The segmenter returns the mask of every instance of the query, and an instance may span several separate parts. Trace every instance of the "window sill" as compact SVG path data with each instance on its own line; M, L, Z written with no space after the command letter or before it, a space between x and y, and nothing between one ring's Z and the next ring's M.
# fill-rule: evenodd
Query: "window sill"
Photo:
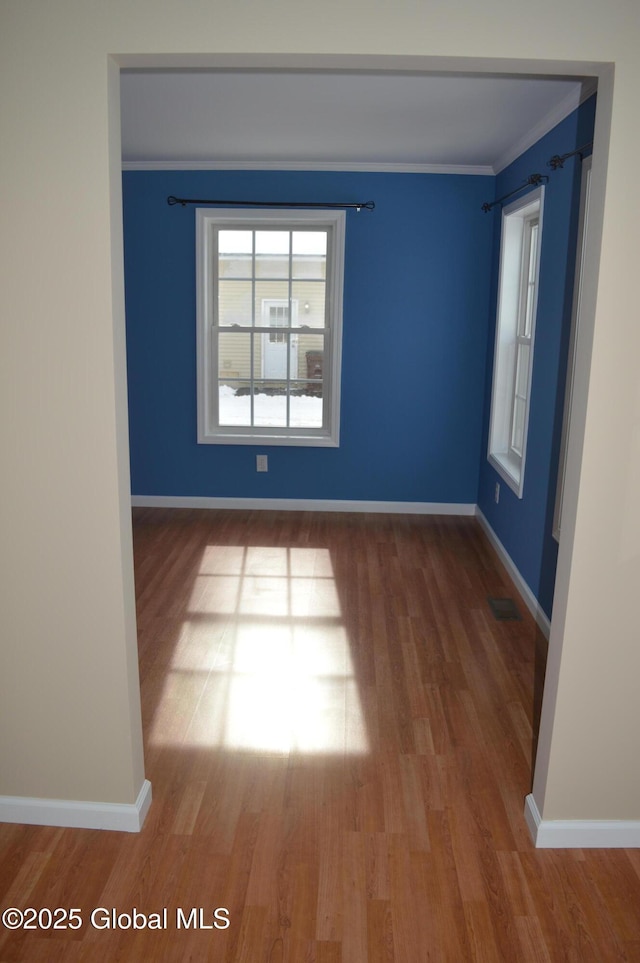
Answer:
M325 435L310 436L306 435L277 435L266 432L262 434L258 433L247 434L231 433L227 434L222 433L199 435L197 444L239 445L252 446L273 446L338 448L339 444L338 439Z
M501 453L491 452L488 457L489 462L496 471L516 495L520 500L523 496L523 466L520 461L508 453Z

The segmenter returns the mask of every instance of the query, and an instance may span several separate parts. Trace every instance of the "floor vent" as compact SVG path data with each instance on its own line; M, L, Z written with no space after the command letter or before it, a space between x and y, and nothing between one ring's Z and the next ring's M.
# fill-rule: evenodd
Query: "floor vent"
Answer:
M488 601L494 616L498 620L521 620L521 616L513 599L509 598L496 598L488 597Z

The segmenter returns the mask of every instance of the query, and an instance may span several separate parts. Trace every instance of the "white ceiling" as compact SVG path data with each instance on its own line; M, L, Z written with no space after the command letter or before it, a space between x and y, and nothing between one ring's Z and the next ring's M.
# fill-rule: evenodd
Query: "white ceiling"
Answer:
M498 172L584 100L585 89L579 78L537 78L348 72L231 70L161 71L124 70L121 77L123 166L260 167L264 166L426 170L446 169L489 174Z

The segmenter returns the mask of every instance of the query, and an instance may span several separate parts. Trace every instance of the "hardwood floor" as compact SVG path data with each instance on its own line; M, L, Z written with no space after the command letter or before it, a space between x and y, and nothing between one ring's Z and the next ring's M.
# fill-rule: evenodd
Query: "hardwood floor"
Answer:
M545 644L473 518L294 513L136 510L134 527L141 686L147 769L155 801L139 834L0 825L0 907L79 907L84 924L77 930L0 931L0 962L218 961L225 963L408 963L640 961L640 850L535 851L523 821L523 802L531 787L532 760L542 688ZM90 913L97 907L154 915L167 908L166 929L93 928ZM516 597L522 621L495 622L486 596ZM228 928L214 927L214 909L228 909ZM206 929L195 928L191 908L202 909Z

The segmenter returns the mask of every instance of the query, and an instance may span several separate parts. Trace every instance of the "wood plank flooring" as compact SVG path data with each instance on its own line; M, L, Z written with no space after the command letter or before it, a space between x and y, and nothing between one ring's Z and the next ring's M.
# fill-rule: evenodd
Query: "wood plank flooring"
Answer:
M529 963L640 961L640 851L535 851L523 820L524 797L530 790L546 645L476 523L470 518L262 512L135 510L134 531L141 685L147 773L155 800L141 834L0 825L0 907L78 907L84 924L77 930L8 931L0 926L0 962L219 961L223 963L457 963L472 961ZM168 912L166 929L94 929L89 916L98 906L128 914ZM497 623L489 610L487 595L516 597L523 620ZM228 928L214 928L214 909L228 910Z

